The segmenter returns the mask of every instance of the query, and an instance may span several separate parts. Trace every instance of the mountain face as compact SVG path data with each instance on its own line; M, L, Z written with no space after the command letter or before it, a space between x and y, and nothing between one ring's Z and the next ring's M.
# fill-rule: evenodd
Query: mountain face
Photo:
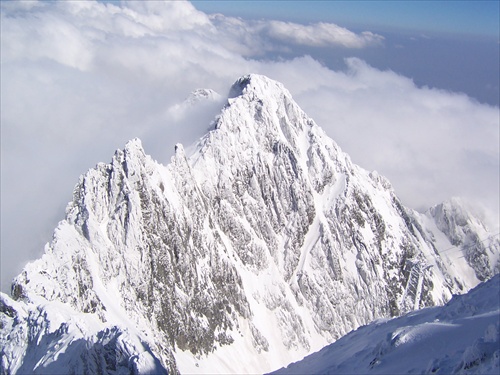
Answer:
M479 280L484 281L489 279L495 274L500 273L500 253L497 251L499 242L498 235L491 235L480 221L468 212L463 202L455 198L431 208L427 213L427 216L431 217L439 230L446 235L447 238L452 245L463 249L461 256L464 257L467 263L472 269Z
M273 374L392 374L414 373L425 374L439 373L446 374L498 374L500 370L500 302L498 297L500 293L500 276L495 277L477 287L465 295L456 295L444 306L424 309L392 320L381 319L350 333L332 344L298 362L277 371Z
M232 87L225 107L189 157L179 143L170 164L164 167L147 156L137 138L114 154L110 164L99 164L80 178L66 211L66 218L60 222L41 259L28 264L12 285L12 298L2 293L0 303L1 373L121 373L202 372L254 373L272 371L317 350L346 333L377 318L397 316L406 311L446 303L454 293L462 293L499 271L500 242L489 234L484 226L455 201L434 207L423 215L403 206L386 178L354 165L346 154L302 111L282 85L263 76L251 75L239 79Z

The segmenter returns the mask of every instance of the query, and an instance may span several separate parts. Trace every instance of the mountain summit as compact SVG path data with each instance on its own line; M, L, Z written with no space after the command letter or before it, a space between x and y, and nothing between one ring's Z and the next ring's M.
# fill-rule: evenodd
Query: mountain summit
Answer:
M251 373L271 371L299 359L378 317L392 317L420 307L444 304L455 293L464 292L498 271L499 239L483 240L489 233L475 217L437 206L425 216L403 206L386 178L358 167L299 107L281 84L258 74L240 78L232 87L226 104L190 156L179 143L169 165L160 165L145 153L139 139L132 140L115 153L110 164L99 164L80 178L66 211L66 218L60 222L42 258L27 265L12 285L12 298L2 293L0 302L2 357L2 371L9 373L117 373L206 372Z

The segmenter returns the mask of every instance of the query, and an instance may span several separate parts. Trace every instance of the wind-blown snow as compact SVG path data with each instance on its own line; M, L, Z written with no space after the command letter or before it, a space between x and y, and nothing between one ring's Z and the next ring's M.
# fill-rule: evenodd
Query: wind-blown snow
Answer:
M491 374L500 373L500 278L498 275L485 283L480 285L466 295L456 296L444 306L420 310L392 320L379 320L356 330L318 352L273 373L278 374L401 374L409 373L466 374Z

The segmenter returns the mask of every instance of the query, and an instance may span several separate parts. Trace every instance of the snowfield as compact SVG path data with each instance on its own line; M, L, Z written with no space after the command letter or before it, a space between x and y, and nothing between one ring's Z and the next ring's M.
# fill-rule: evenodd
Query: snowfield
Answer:
M443 374L500 374L500 342L499 335L500 313L500 276L498 275L464 295L454 296L451 301L442 307L427 308L390 320L379 320L357 329L316 353L277 371L272 374Z

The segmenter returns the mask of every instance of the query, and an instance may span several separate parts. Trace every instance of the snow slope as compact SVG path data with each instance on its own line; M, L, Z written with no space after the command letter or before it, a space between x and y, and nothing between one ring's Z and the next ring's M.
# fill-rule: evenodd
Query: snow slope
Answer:
M452 300L444 306L424 309L390 320L383 319L359 328L318 352L273 373L278 374L463 374L498 374L500 370L500 277L497 275L464 295L454 296Z
M212 127L188 155L179 143L169 165L160 165L146 154L139 139L128 142L123 150L117 150L109 164L101 163L81 176L66 211L66 217L59 224L41 259L28 264L12 284L12 297L1 295L0 316L1 369L7 373L30 371L79 373L88 368L110 373L123 370L145 372L163 369L173 373L246 373L267 372L301 358L374 319L393 317L414 309L446 303L454 293L463 293L498 271L499 238L483 241L492 234L455 201L422 215L403 206L387 179L353 164L350 159L297 104L281 84L261 75L248 75L236 81ZM181 110L187 110L203 98L217 97L212 91L202 90ZM449 247L465 256L460 263L454 262ZM45 356L38 348L41 344L50 349Z

